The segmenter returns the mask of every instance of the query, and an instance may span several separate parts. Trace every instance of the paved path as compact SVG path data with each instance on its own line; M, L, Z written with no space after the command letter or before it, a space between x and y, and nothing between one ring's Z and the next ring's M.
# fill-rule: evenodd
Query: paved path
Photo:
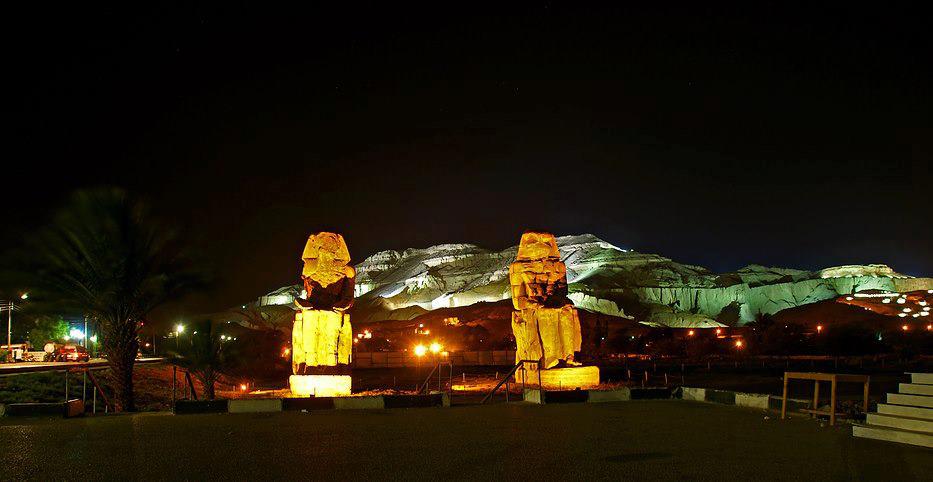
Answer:
M449 408L295 413L195 415L145 414L62 420L0 420L0 480L346 480L684 480L883 480L912 481L933 473L933 451L852 437L848 425L821 428L818 422L802 418L781 421L760 411L677 400L555 405L506 404Z

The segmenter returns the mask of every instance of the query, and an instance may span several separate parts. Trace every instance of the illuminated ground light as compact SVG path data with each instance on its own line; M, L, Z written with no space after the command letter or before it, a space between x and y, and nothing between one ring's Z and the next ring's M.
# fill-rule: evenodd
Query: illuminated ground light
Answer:
M735 343L736 348L741 349L744 345L743 341L739 340L738 339Z
M420 357L425 355L427 351L427 348L423 345L418 344L420 345L415 346L413 350L416 356Z
M822 325L818 325L816 326L817 332L821 333L823 329L823 327Z
M904 331L908 331L909 329L909 325L905 324L901 326L901 329Z
M881 303L888 304L892 301L891 300L890 298L886 298L881 301L883 302Z
M715 333L718 335L720 335L722 332L721 328L716 328Z
M691 330L688 331L688 336L693 336L695 335L695 331L691 329Z
M442 347L439 343L435 342L430 344L430 348L429 346L431 352L435 354L439 353L441 351Z
M898 316L903 318L907 316L907 314L902 312L903 313L899 313Z
M904 298L898 298L897 301L898 304L902 304L906 303L906 299Z
M847 296L845 299L848 301L851 301L855 299L851 296Z
M933 294L933 290L927 290L928 295L929 294Z
M928 324L926 327L927 330L929 331L933 331L933 324Z
M289 386L292 396L297 397L311 397L309 396L322 397L350 396L352 380L350 375L291 375L289 378Z

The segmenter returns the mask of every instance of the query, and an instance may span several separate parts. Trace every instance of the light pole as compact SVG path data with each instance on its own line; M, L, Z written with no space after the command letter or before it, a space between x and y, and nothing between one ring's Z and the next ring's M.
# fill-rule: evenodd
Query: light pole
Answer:
M4 302L0 302L0 313L5 308L8 312L8 319L7 342L7 352L6 357L7 361L12 361L13 354L12 347L12 313L15 308L16 310L15 303L12 299ZM24 301L28 299L28 293L23 293L19 298Z

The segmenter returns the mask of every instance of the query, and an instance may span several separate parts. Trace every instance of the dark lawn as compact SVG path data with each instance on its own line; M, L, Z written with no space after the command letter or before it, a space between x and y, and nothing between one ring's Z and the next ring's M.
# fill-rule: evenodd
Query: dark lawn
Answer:
M850 426L823 427L804 417L781 421L760 411L675 400L541 406L520 404L375 411L176 416L158 413L63 420L0 420L0 480L23 479L33 480L166 479L215 480L349 479L610 480L921 480L933 473L933 450L852 438Z

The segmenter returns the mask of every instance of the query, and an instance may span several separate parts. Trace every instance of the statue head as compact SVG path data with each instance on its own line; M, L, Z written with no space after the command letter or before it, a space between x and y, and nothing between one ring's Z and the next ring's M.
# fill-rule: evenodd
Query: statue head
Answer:
M544 232L528 231L523 234L518 249L516 260L541 260L549 258L559 260L560 256L555 237L552 234Z
M350 261L350 256L345 241L339 233L322 232L310 235L302 255L303 262L302 277L313 279L324 287L346 276L353 271L347 269Z

